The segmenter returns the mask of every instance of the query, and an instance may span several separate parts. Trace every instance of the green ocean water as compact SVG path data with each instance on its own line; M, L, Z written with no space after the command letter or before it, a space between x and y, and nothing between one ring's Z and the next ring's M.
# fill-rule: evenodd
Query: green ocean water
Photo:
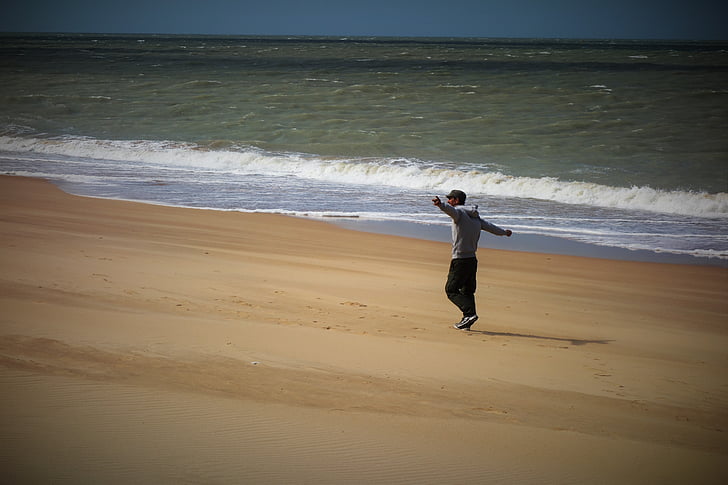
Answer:
M164 140L254 146L266 150L298 152L337 157L398 157L469 164L493 168L515 176L554 177L619 186L648 186L665 189L725 191L728 168L728 137L724 136L728 113L728 53L725 44L639 42L517 41L496 40L279 38L90 36L0 37L2 84L0 123L54 135L67 134L117 140Z

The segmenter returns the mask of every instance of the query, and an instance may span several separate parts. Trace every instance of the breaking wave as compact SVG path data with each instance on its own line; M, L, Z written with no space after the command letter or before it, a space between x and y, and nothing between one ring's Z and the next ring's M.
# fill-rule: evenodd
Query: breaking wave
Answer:
M0 136L0 150L24 153L39 153L56 156L88 158L112 161L119 164L136 163L194 171L210 171L244 175L260 175L290 177L335 183L388 186L401 190L417 190L430 191L434 194L443 193L457 187L472 195L538 199L567 204L576 204L616 209L637 210L701 217L718 218L728 217L728 193L709 194L704 192L668 191L645 187L616 187L577 181L565 181L550 177L539 178L512 176L495 171L491 172L470 169L466 167L412 159L393 159L371 158L339 159L294 153L271 153L252 147L241 147L219 142L206 146L197 144L162 141L130 140L115 141L80 137L42 138L10 136Z

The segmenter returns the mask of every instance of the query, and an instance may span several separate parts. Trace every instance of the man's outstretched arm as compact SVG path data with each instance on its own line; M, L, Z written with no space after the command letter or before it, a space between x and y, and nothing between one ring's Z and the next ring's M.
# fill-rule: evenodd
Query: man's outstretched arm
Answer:
M510 230L503 229L491 223L480 218L481 230L483 230L498 236L505 236L509 237L512 235L512 231Z
M453 220L457 222L459 218L460 214L454 207L447 203L443 203L437 195L432 200L433 204L437 207L442 211L449 215Z

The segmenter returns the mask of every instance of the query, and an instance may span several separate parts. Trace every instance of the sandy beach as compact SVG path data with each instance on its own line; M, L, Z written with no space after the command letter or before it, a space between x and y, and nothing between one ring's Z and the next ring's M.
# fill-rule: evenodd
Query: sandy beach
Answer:
M442 292L451 250L447 243L352 231L324 222L272 215L185 209L71 196L43 180L4 176L0 178L1 291L0 382L2 393L2 471L6 483L439 483L727 483L728 477L728 272L727 268L636 262L481 249L477 297L480 319L469 333L451 328L460 316Z

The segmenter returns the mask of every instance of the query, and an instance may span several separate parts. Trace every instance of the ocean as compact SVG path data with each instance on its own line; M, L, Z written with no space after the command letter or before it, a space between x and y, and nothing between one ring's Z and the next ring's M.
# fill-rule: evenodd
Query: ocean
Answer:
M1 35L0 40L0 173L47 178L73 194L218 210L277 213L336 221L389 224L391 229L405 225L447 233L450 220L429 202L456 187L468 193L467 204L477 205L483 218L523 236L548 236L559 241L683 256L699 262L728 262L728 42L502 39L270 37L59 34Z

